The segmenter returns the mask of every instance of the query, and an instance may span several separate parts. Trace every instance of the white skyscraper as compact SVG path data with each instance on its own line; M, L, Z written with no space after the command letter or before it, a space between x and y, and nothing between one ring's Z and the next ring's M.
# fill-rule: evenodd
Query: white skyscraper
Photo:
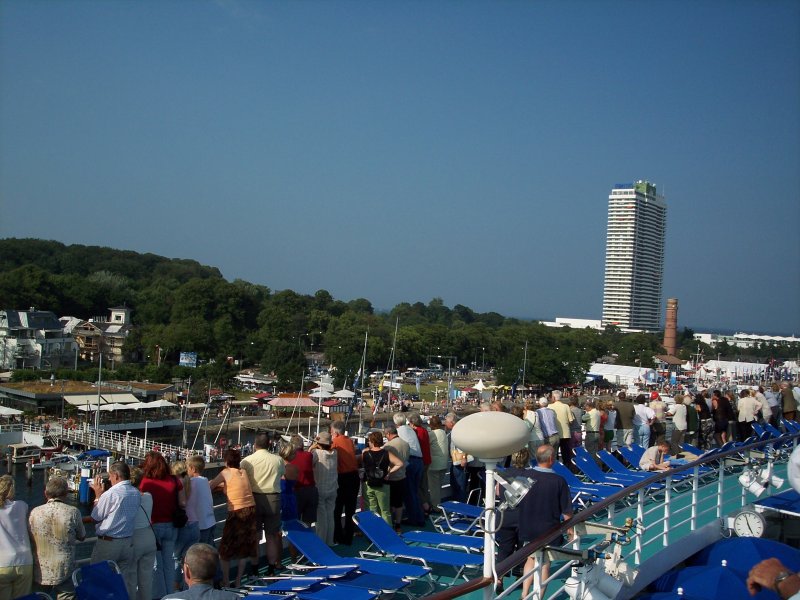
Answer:
M615 325L624 329L661 330L662 287L666 222L666 206L663 196L658 195L654 184L644 181L638 181L634 184L616 184L609 195L604 291L602 318L603 325Z

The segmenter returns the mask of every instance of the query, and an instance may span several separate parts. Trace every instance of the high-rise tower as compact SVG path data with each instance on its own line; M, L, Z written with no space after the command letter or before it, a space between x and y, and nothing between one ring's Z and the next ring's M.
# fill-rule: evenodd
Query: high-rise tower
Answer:
M609 195L606 255L602 320L604 325L616 325L624 329L636 329L659 330L661 326L661 306L666 220L666 206L663 196L658 195L654 184L644 181L638 181L634 184L616 184Z

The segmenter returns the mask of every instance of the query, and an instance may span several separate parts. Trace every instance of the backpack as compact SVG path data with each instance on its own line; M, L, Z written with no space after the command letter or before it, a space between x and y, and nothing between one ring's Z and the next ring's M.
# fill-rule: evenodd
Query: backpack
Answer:
M388 472L389 466L389 459L385 448L377 451L366 451L362 454L366 480L369 487L382 487L384 484L384 478Z

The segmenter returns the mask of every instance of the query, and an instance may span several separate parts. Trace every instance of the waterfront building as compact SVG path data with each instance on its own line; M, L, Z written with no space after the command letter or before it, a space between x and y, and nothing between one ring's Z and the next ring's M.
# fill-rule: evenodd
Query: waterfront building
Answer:
M602 322L604 326L614 325L624 330L661 330L661 312L666 220L666 204L663 196L659 195L654 184L642 180L629 184L616 184L609 195L606 252Z
M31 309L26 311L18 310L0 310L0 369L6 370L17 369L56 369L69 364L75 353L75 342L71 335L64 332L61 324L53 312Z

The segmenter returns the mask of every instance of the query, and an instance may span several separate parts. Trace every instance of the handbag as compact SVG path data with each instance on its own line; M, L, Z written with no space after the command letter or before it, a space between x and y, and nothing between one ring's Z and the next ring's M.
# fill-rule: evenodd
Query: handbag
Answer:
M173 513L172 518L172 523L174 527L179 528L183 528L187 524L188 520L188 516L186 512L185 508L181 507L179 503L179 492L177 486L177 478L175 478L176 482L176 507Z

